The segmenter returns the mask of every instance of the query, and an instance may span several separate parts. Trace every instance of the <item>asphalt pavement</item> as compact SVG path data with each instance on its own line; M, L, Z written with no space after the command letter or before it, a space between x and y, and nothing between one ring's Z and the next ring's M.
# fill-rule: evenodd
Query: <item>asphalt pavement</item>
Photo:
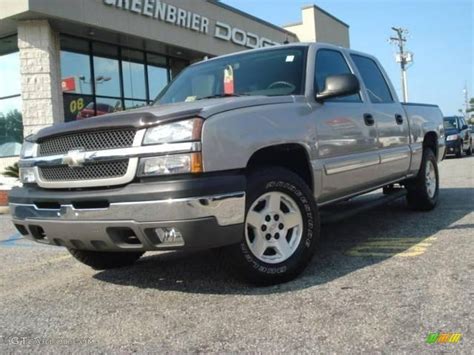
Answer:
M459 159L447 159L440 164L441 186L439 205L434 211L422 213L408 210L403 199L323 227L322 238L316 255L304 274L294 281L273 287L255 288L239 282L226 272L224 262L211 251L188 253L148 253L133 267L97 272L73 260L64 248L39 245L23 239L14 231L8 216L0 216L0 353L49 353L214 352L371 353L473 353L474 239L474 157ZM432 333L460 333L459 342L447 343L432 342Z

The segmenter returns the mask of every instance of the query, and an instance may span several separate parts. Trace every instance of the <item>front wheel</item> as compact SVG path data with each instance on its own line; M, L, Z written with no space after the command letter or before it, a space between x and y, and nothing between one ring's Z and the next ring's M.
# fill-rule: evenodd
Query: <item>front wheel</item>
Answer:
M411 209L425 211L432 210L437 204L439 192L439 176L437 162L436 158L431 149L425 149L424 151L420 170L416 178L407 184L407 203Z
M461 158L462 156L462 143L459 148L456 149L455 153L455 157L457 158Z
M96 270L102 270L115 268L127 266L131 265L139 259L144 253L142 252L102 252L82 250L68 248L69 253L77 260L86 265Z
M259 285L269 285L289 281L302 272L314 253L319 233L319 219L316 204L311 191L304 181L295 174L278 166L257 171L249 175L248 182L245 226L243 241L239 244L228 247L230 255L229 261L234 264L235 270L249 282Z
M471 140L468 150L466 150L466 154L469 156L471 156L473 152L472 142Z

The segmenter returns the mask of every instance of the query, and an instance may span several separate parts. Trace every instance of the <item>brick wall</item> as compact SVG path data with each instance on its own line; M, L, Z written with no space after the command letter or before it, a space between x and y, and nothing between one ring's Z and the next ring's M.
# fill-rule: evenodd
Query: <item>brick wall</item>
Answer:
M26 136L44 127L64 121L60 73L60 52L59 35L53 31L47 20L33 20L29 21L19 21L18 26L18 43L20 59L21 83L22 107L24 134Z

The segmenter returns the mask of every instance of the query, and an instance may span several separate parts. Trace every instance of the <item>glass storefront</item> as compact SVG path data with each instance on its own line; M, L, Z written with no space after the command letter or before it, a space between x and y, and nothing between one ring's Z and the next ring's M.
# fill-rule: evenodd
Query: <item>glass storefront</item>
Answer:
M190 63L180 59L170 58L158 54L81 39L63 35L61 39L61 73L64 102L65 121L71 121L142 106L151 103L172 78Z
M21 100L20 91L21 93L20 65L19 54L17 44L17 36L9 36L11 37L0 38L0 157L17 156L20 152L23 139L23 129L21 109Z
M151 103L168 82L190 63L186 61L167 57L159 54L100 43L67 36L61 36L61 81L64 103L65 121L71 121L142 106ZM19 156L23 139L20 63L17 35L0 38L0 157Z

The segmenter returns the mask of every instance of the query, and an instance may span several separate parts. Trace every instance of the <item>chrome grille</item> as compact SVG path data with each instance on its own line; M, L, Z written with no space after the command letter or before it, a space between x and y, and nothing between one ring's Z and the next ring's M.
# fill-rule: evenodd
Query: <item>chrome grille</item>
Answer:
M39 156L44 156L65 154L71 150L79 149L88 151L93 150L101 150L119 148L131 147L133 143L136 131L133 129L116 129L114 130L84 132L71 134L63 136L48 138L39 143Z
M51 167L40 167L39 172L43 181L75 181L86 180L107 179L120 177L124 176L127 172L129 160L119 160L121 161L103 162L93 163L85 165L82 167L73 167L73 168L64 165Z

